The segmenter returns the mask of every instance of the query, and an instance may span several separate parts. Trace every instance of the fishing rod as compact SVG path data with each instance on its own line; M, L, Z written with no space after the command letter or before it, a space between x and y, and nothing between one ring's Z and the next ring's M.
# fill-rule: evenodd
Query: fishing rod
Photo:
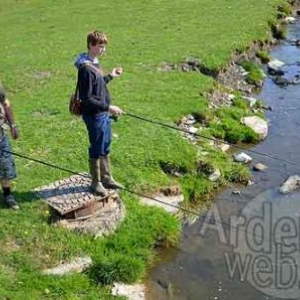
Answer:
M300 164L296 162L284 159L279 157L254 150L245 148L241 146L227 142L227 141L213 137L209 137L202 135L198 133L193 133L186 129L181 128L158 121L153 120L148 118L137 115L133 113L125 111L124 116L128 116L143 121L163 127L178 131L187 134L200 138L216 142L221 142L239 150L247 151L254 154L272 159L295 166L296 165L300 166Z

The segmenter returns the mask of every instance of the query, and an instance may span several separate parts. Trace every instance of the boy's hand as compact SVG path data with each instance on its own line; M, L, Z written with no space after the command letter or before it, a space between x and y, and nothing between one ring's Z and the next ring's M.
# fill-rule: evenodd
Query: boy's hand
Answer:
M123 110L118 107L119 106L110 105L109 108L109 113L114 116L121 116L119 115L123 114Z
M113 69L110 75L114 78L117 77L119 77L121 74L122 76L123 71L124 70L120 67L117 67Z

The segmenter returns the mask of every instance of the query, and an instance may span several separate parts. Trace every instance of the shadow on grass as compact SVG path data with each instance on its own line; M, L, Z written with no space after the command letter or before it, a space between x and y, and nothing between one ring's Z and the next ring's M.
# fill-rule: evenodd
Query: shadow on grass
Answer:
M77 185L75 186L71 186L50 188L46 189L46 188L40 191L36 192L40 197L46 198L55 197L53 196L58 197L63 195L71 197L74 195L77 195L83 193L91 193L92 191L91 187L89 186L84 185L84 186Z

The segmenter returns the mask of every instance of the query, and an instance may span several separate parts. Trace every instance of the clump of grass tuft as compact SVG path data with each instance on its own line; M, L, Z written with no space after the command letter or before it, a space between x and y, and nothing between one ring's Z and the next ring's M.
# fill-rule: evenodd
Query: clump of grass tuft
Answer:
M111 284L114 282L119 282L130 283L134 282L145 275L145 271L144 262L140 258L136 258L133 256L124 255L120 254L113 254L115 255L110 255L97 260L89 270L88 273L91 279L98 283L105 285Z
M258 141L259 139L258 135L250 128L241 124L241 123L236 121L236 120L225 118L223 121L224 130L226 131L225 138L226 141L230 143L235 144L240 142L247 143L254 143Z
M223 139L229 143L235 144L240 142L249 143L253 143L258 141L259 139L258 135L251 129L241 124L240 119L252 113L250 109L248 104L244 100L240 98L233 99L234 107L223 107L215 111L215 115L220 119L217 121L215 120L210 123L208 127L211 134L216 138Z
M244 110L238 107L222 107L215 112L216 116L218 116L221 120L226 118L228 119L239 120L246 114Z
M264 105L263 100L259 99L258 99L255 104L255 108L260 109L264 107Z
M235 107L242 109L244 111L245 111L249 109L249 105L244 99L240 98L235 98L234 100L233 98L232 105Z
M211 113L209 109L205 109L202 111L193 112L192 114L196 121L202 125L207 125L212 118Z
M219 139L224 139L226 134L226 132L223 127L223 125L219 122L211 122L209 126L210 133L216 138Z
M248 167L239 163L232 162L232 163L227 165L224 169L223 171L224 173L224 178L228 181L234 183L241 183L246 184L249 180L251 176L251 173Z
M226 131L225 135L225 139L228 143L232 144L236 144L241 141L242 137L241 133L235 129L238 128L235 126L233 127L227 131Z
M166 161L160 161L159 164L163 172L169 175L183 174L187 173L187 168L188 167L184 166L170 162Z
M271 58L268 52L266 51L260 51L258 52L257 52L256 56L260 59L263 64L265 64L269 62L270 62Z
M208 160L214 162L214 167L221 169L221 177L219 181L219 185L227 184L229 182L244 183L248 181L250 177L250 172L248 167L240 164L233 161L232 157L218 149L208 146L204 148L208 154L204 158Z
M274 21L275 22L271 22L270 26L273 37L277 39L285 39L287 35L287 29L285 25L283 24L278 24Z
M245 62L241 62L240 64L248 73L246 80L249 84L253 84L257 86L260 86L263 79L263 73L260 67L257 65L253 63L248 61L243 61Z
M214 167L212 163L213 162L201 160L197 163L197 173L204 173L205 175L209 175L214 171Z
M190 202L194 203L205 202L209 200L213 191L215 190L215 184L207 179L206 176L200 174L196 177L195 174L188 174L181 179L181 184L183 188L184 197Z
M287 16L291 14L292 12L291 5L288 3L282 3L282 4L277 7L279 8L277 8L279 13L283 16Z

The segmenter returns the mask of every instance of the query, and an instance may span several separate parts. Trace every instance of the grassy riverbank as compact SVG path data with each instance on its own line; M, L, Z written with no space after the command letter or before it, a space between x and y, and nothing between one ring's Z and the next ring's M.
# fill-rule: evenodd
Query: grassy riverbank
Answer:
M76 171L87 171L87 138L83 123L71 117L68 112L68 95L74 88L76 73L71 60L80 52L85 50L85 37L87 32L95 28L101 29L109 35L107 54L101 61L106 71L120 64L124 69L124 76L110 83L110 89L115 103L133 113L173 125L175 121L192 112L205 112L208 108L208 102L201 94L214 88L214 79L197 73L185 73L174 70L169 72L160 71L165 63L175 64L191 57L199 58L208 69L220 69L228 63L233 51L246 49L251 41L269 38L269 21L275 20L277 5L284 1L248 0L195 0L189 1L169 0L105 2L91 0L87 6L80 0L69 1L31 0L18 1L0 0L0 25L1 39L0 78L12 102L21 135L20 141L13 142L13 150ZM33 201L32 189L69 175L60 171L16 157L19 177L14 186L23 210L16 213L0 207L0 280L0 299L105 299L109 294L108 288L97 284L98 280L109 285L113 280L133 281L144 276L147 264L153 259L156 240L174 243L178 237L179 227L178 221L163 212L156 209L142 207L132 195L122 192L127 211L126 221L113 237L96 241L86 236L80 236L47 225L47 207L39 200ZM165 129L125 116L113 125L115 134L112 157L115 177L131 189L150 192L180 181L185 196L201 201L202 194L214 190L214 185L201 176L195 176L198 156L197 149L175 131ZM39 272L42 268L53 266L59 262L81 254L91 255L97 261L96 272L59 278L43 277ZM224 181L231 181L237 176L243 176L245 170L231 163L223 154L212 152L209 160L221 167ZM165 174L161 168L162 164L185 170L185 174L179 179ZM224 117L230 127L233 121L228 121L229 112ZM111 274L102 277L98 274ZM218 134L224 134L217 128Z

